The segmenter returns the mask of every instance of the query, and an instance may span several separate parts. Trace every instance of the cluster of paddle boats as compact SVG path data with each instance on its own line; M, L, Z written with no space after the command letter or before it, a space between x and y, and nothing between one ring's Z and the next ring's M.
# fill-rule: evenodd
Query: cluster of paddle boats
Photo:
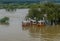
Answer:
M45 26L45 22L46 21L42 20L37 21L32 19L30 19L22 21L22 25L23 27L35 25L38 26Z

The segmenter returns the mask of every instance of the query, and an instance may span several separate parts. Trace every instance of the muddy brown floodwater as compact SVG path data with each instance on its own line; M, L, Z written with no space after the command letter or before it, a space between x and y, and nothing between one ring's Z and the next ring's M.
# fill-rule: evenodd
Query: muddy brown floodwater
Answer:
M26 27L22 27L22 19L23 21L25 17L28 13L28 9L16 9L18 10L11 12L13 11L9 11L9 12L4 9L0 9L0 18L4 17L5 16L6 16L10 18L9 23L11 24L7 25L4 25L0 24L0 41L60 41L60 26L52 26L40 27L34 26Z

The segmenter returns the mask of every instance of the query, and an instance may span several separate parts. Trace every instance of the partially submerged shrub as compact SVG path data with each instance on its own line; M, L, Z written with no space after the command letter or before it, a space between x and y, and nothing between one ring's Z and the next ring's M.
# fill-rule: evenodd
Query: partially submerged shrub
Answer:
M0 19L0 23L8 23L9 19L8 17L3 17L5 18Z

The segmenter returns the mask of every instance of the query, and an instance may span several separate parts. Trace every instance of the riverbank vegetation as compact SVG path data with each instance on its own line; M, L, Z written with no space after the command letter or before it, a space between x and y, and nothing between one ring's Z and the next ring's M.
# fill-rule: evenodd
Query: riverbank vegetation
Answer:
M0 9L19 9L24 8L28 8L33 4L29 4L25 3L26 4L0 4Z
M29 14L28 12L27 18L29 18L34 19L36 16L36 21L42 20L44 18L45 21L48 22L50 22L48 23L52 25L55 24L60 24L60 5L59 4L47 3L46 4L42 4L36 5L36 4L30 7Z
M25 8L30 8L34 6L35 5L39 7L39 6L43 6L44 8L43 4L45 3L27 3L15 4L11 3L9 4L0 4L0 9L5 9L9 11L9 10L13 10ZM59 5L59 4L58 3L58 5Z

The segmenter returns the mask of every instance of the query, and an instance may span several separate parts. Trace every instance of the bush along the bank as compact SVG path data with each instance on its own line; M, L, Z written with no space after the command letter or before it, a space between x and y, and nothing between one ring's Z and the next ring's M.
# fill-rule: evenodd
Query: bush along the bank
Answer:
M5 18L0 19L0 24L9 24L9 18L7 17L3 17Z

